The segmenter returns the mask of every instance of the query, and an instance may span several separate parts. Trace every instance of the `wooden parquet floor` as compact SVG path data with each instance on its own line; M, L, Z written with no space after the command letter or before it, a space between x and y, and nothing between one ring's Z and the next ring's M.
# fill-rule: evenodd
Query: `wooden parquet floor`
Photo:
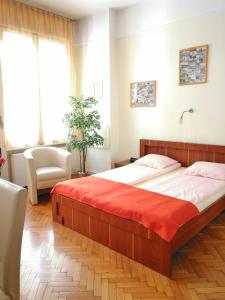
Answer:
M56 299L63 300L67 299L86 300L142 300L217 300L225 299L225 213L221 215L177 253L174 258L172 277L171 279L162 276L146 267L127 258L71 230L52 222L50 201L43 200L36 206L28 205L26 217L22 251L21 276L21 299Z

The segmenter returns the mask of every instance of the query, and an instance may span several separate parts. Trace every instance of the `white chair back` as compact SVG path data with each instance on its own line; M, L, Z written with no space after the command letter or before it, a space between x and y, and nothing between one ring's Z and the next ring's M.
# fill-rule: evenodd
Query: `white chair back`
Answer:
M57 153L53 147L38 147L34 148L31 148L26 151L30 151L31 155L32 155L35 162L35 167L37 168L49 166L55 166L56 159L57 157Z
M20 267L21 245L27 199L27 190L9 182L2 179L0 179L0 290L10 299L17 300L19 299L20 287L19 283L20 281Z

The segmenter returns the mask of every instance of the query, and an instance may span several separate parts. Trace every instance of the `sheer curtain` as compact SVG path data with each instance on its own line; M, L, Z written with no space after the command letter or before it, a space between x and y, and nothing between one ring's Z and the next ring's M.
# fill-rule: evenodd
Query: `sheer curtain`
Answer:
M38 97L37 74L35 60L36 54L33 45L33 41L31 36L23 35L5 31L7 32L3 32L2 41L2 53L1 57L2 71L2 75L4 115L4 125L5 135L8 143L18 147L22 145L26 146L27 145L37 144L39 139L38 132Z
M9 148L29 146L40 144L56 143L65 140L66 134L65 126L62 122L63 115L67 108L70 95L74 93L72 89L73 73L72 22L61 17L50 14L41 10L35 9L20 3L8 0L0 0L0 45L1 87L4 125L4 137L5 147Z
M44 39L39 39L38 58L40 86L40 102L42 126L42 131L43 135L42 138L45 143L56 142L65 139L66 134L66 130L65 126L62 122L63 116L68 107L67 106L70 94L69 89L69 80L68 65L66 49L61 43Z

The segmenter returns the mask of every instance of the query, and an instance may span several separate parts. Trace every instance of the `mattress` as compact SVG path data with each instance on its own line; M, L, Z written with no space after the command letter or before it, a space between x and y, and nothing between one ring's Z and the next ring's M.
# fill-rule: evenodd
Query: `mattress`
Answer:
M191 176L183 174L185 168L179 168L179 169L171 173L159 177L155 179L146 181L142 183L136 185L137 187L151 191L171 196L183 200L189 201L196 205L200 212L202 212L209 207L218 200L225 194L225 181L220 180L216 180L204 177L196 176Z
M128 165L110 170L92 175L92 176L96 176L100 178L106 179L114 181L133 185L141 182L144 181L155 178L162 175L166 174L180 168L182 164L178 163L163 169L158 169L142 166L138 166L133 163Z

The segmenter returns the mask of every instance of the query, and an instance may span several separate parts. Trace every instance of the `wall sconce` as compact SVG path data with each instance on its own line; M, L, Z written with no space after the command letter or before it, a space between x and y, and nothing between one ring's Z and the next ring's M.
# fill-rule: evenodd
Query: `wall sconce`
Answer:
M193 113L194 111L193 107L192 109L191 107L190 109L183 111L181 117L179 119L179 124L182 124L183 123L183 119L184 113L189 112L189 113Z

